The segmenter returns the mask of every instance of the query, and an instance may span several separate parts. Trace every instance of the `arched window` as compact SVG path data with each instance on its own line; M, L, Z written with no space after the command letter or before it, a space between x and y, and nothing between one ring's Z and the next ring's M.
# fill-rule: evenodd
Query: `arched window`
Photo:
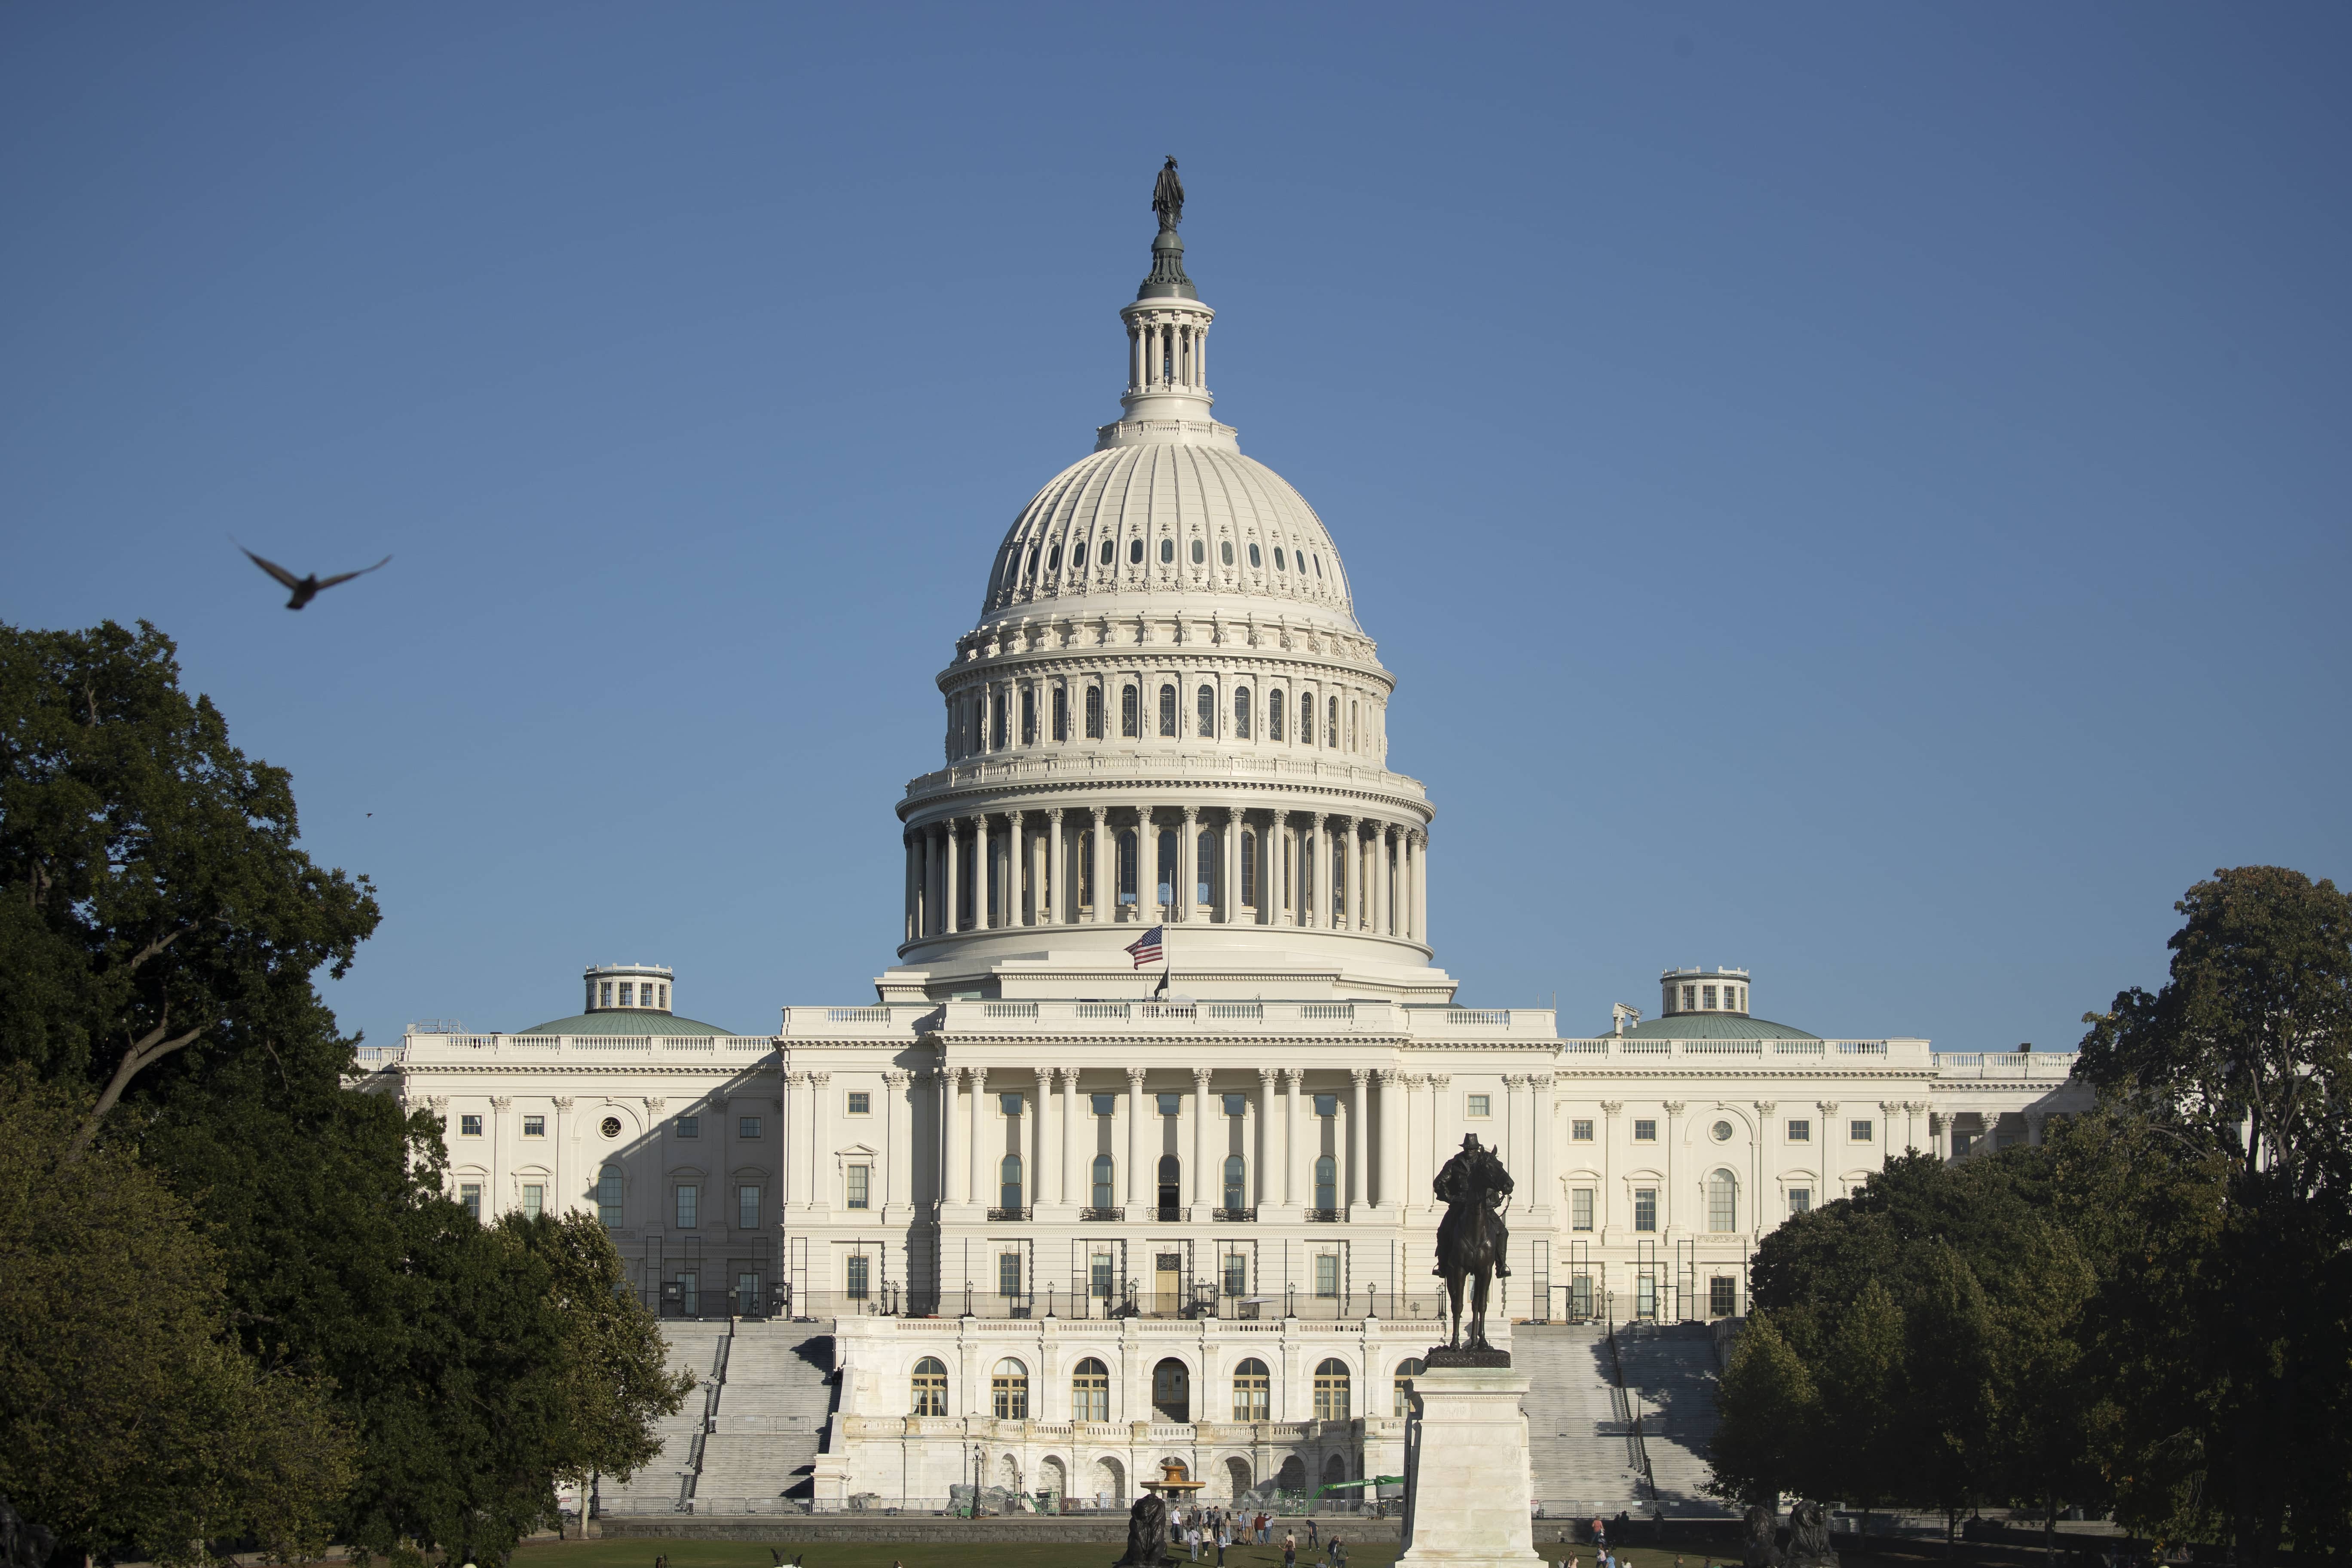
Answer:
M1708 1228L1711 1232L1725 1233L1738 1230L1738 1180L1728 1169L1718 1169L1708 1176L1706 1188Z
M599 1221L608 1228L617 1227L623 1224L623 1174L619 1165L608 1163L602 1167L596 1190Z
M1315 1205L1318 1210L1332 1211L1337 1209L1337 1166L1333 1157L1328 1154L1318 1157L1315 1165Z
M1138 898L1138 849L1136 830L1129 829L1118 833L1116 844L1117 873L1117 900L1121 904L1134 904Z
M1315 574L1318 580L1324 575L1318 554L1312 556L1312 563Z
M1234 699L1234 734L1236 739L1252 739L1251 693L1247 688L1236 689Z
M1099 552L1099 565L1108 566L1113 563L1115 546L1114 541L1107 537L1101 541Z
M1205 553L1203 542L1196 538L1191 543L1191 557L1192 564L1198 566L1204 563Z
M1244 830L1240 844L1241 885L1239 895L1242 905L1255 908L1258 906L1257 887L1257 861L1258 836L1255 830Z
M1222 564L1229 567L1234 564L1234 552L1231 541L1221 541L1220 546Z
M1328 700L1328 710L1325 728L1326 744L1329 749L1339 748L1340 739L1339 711L1339 700L1335 694Z
M1032 544L1028 550L1024 569L1024 575L1034 576L1039 559L1039 551L1037 545Z
M1202 737L1213 737L1217 733L1215 692L1212 687L1203 684L1196 689L1196 731Z
M1350 1388L1349 1373L1345 1363L1336 1358L1326 1358L1316 1369L1313 1383L1314 1418L1322 1421L1343 1421L1350 1418Z
M1129 552L1130 564L1141 564L1144 557L1144 543L1140 537L1130 539Z
M1085 734L1087 739L1103 739L1103 711L1102 692L1100 687L1087 687L1085 696Z
M1275 567L1277 572L1286 571L1286 552L1283 547L1277 545L1274 550L1274 562Z
M1162 564L1173 563L1175 551L1175 542L1171 538L1163 537L1160 543L1160 560Z
M1000 1208L1018 1212L1023 1206L1022 1161L1018 1155L1006 1155L1002 1162L1000 1168Z
M1034 745L1037 736L1034 693L1034 688L1024 687L1021 692L1021 737L1023 745Z
M1181 1205L1181 1163L1177 1155L1163 1155L1159 1162L1157 1169L1157 1189L1158 1205L1163 1211L1174 1211Z
M1263 560L1259 544L1253 542L1248 546L1249 565L1254 569L1262 568Z
M1001 693L992 692L993 749L1004 750L1008 744L1009 706Z
M947 1415L947 1374L943 1363L936 1357L923 1357L915 1366L911 1381L912 1393L911 1414L918 1416L943 1416Z
M1394 1400L1392 1414L1400 1418L1409 1415L1409 1394L1412 1387L1412 1378L1425 1369L1424 1363L1420 1358L1407 1358L1395 1368L1393 1387Z
M1024 1364L1014 1359L1005 1358L997 1363L992 1375L991 1389L994 1417L1001 1420L1024 1420L1029 1417L1029 1379Z
M1102 1361L1090 1357L1078 1363L1073 1372L1071 1410L1073 1421L1106 1423L1110 1419L1108 1396L1109 1382L1107 1366Z
M1059 571L1062 553L1061 546L1056 544L1048 551L1047 559L1047 571L1050 574Z
M1122 703L1122 736L1131 738L1139 738L1139 700L1138 688L1130 685L1123 688Z
M1309 745L1315 744L1314 722L1315 711L1315 700L1312 693L1301 694L1299 704L1297 739L1300 743Z
M1057 686L1052 691L1052 739L1057 742L1068 740L1068 708L1066 689Z
M1177 689L1172 685L1164 685L1160 691L1159 733L1165 738L1177 736L1178 699Z
M1223 1207L1229 1210L1240 1210L1245 1206L1244 1161L1241 1155L1231 1155L1225 1160L1223 1167Z
M1098 1210L1107 1210L1115 1206L1115 1165L1111 1156L1106 1154L1097 1156L1092 1164L1092 1207Z
M1248 1358L1238 1363L1234 1375L1233 1398L1233 1419L1238 1423L1270 1420L1270 1379L1266 1363L1255 1358Z
M1269 692L1266 708L1266 738L1278 742L1284 739L1284 693L1279 688Z

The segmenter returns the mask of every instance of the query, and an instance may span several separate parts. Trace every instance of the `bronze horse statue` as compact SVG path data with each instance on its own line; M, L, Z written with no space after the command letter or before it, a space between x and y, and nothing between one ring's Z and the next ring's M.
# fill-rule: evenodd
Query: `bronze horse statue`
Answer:
M1493 1150L1481 1146L1475 1135L1467 1135L1460 1151L1449 1159L1432 1184L1436 1196L1449 1205L1438 1226L1436 1274L1444 1279L1450 1304L1450 1350L1491 1351L1486 1333L1486 1316L1492 1279L1510 1277L1507 1263L1508 1234L1499 1208L1514 1191L1514 1182ZM1465 1344L1463 1318L1465 1285L1470 1286L1470 1316Z

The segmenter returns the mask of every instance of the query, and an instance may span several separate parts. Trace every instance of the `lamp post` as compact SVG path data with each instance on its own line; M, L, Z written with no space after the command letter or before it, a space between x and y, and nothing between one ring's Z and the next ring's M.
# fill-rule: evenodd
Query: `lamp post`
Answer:
M976 1521L981 1515L981 1485L983 1474L984 1458L982 1446L975 1442L972 1446L973 1469L972 1499L970 1517Z

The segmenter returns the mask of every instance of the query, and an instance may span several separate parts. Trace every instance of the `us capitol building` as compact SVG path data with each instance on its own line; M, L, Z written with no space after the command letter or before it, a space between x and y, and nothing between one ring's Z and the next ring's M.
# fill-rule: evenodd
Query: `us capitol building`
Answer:
M1562 1034L1551 1010L1462 1005L1432 946L1433 802L1388 756L1392 675L1355 616L1345 565L1322 519L1214 416L1206 349L1214 316L1186 275L1174 205L1164 203L1148 278L1124 308L1124 412L1021 510L989 564L981 615L938 677L944 758L898 802L904 850L902 939L869 1004L785 1007L773 1034L741 1035L685 1017L667 967L591 966L579 1014L506 1035L415 1026L397 1047L362 1051L369 1084L443 1116L455 1194L474 1211L595 1212L700 1370L731 1333L724 1419L690 1401L690 1428L650 1482L663 1507L730 1485L747 1500L940 1499L968 1481L1120 1504L1171 1457L1224 1496L1400 1472L1399 1397L1440 1316L1432 1175L1466 1134L1497 1149L1517 1182L1496 1329L1612 1320L1706 1321L1745 1311L1747 1260L1762 1232L1853 1189L1893 1154L1916 1148L1950 1159L2041 1135L2044 1117L2087 1103L2063 1054L1937 1054L1925 1038L1827 1039L1765 1018L1747 970L1668 968L1652 1017L1621 1005L1604 1032ZM830 1394L804 1411L758 1405L752 1329L830 1337ZM1139 967L1130 950L1157 927L1165 957ZM775 1456L798 1442L806 1459L779 1482Z

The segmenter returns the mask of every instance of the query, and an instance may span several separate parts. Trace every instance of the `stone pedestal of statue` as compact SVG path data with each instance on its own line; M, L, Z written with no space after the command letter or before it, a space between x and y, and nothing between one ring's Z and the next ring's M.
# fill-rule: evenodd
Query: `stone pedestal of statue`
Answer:
M1526 1418L1520 1410L1530 1379L1505 1366L1434 1366L1413 1376L1406 1438L1405 1506L1399 1563L1446 1568L1539 1568L1543 1562L1532 1547Z

